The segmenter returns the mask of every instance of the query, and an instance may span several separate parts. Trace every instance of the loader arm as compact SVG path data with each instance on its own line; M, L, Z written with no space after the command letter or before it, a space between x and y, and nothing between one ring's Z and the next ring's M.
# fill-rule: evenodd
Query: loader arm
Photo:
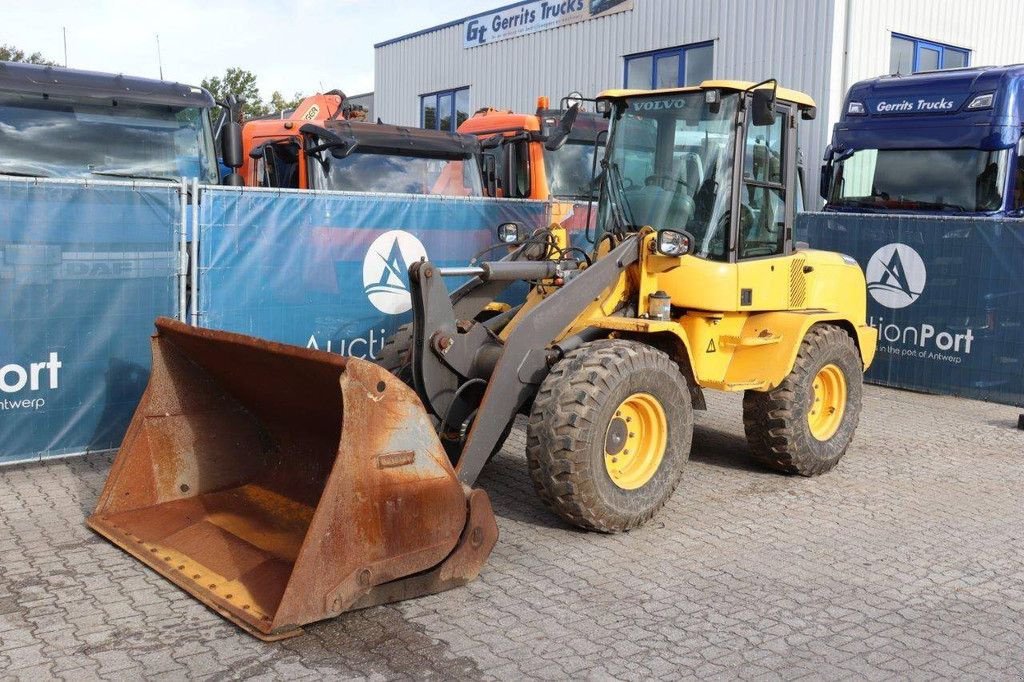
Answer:
M443 279L444 274L466 274L444 271L427 262L415 263L410 270L410 282L415 314L414 325L413 374L417 391L427 407L441 420L454 410L473 420L456 462L456 473L461 483L472 485L510 422L522 406L528 401L548 372L552 344L594 300L615 283L625 269L638 260L640 238L634 235L627 238L607 255L566 282L533 308L519 323L504 343L481 325L473 325L467 330L460 326ZM523 263L522 273L498 269L481 276L481 283L498 278L527 279L538 276L527 272L532 267L540 274L551 262ZM456 402L463 388L474 382L486 384L482 397L474 407Z

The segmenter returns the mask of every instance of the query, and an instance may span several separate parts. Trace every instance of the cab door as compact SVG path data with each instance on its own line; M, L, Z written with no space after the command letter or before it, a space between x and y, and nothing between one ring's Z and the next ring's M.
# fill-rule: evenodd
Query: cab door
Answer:
M799 258L792 253L792 232L797 200L796 185L796 109L790 105L781 103L776 106L775 119L771 125L755 126L748 113L742 131L742 149L737 150L742 162L737 164L734 203L732 245L738 272L738 311L784 310L791 307L791 276ZM750 111L750 96L746 110Z

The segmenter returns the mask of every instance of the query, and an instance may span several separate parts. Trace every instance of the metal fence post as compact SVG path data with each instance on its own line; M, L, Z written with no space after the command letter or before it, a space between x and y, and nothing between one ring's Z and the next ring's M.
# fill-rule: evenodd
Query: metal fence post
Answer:
M180 205L178 264L177 271L178 284L177 311L177 318L182 322L186 322L187 278L188 266L187 253L188 187L187 180L183 175L180 179L179 193Z
M200 232L199 225L199 207L200 199L198 178L193 178L192 186L193 190L192 218L193 232L191 246L190 266L191 282L190 322L191 326L198 326L198 294L199 290L198 273L198 265Z

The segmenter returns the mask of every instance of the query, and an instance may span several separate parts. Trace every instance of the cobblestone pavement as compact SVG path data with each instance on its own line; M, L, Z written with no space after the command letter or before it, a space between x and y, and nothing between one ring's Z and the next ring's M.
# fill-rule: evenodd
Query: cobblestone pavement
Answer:
M869 387L862 422L854 445L839 468L817 480L777 476L747 461L737 396L709 395L710 411L698 416L693 458L673 500L651 524L623 536L605 536L568 529L539 504L528 481L521 424L479 481L492 497L502 537L480 579L464 588L421 599L357 612L308 628L306 636L269 645L248 636L85 528L83 519L93 506L110 464L109 456L0 469L0 676L25 679L302 677L437 678L798 678L953 678L1020 679L1024 674L1024 434L1014 428L1018 409Z

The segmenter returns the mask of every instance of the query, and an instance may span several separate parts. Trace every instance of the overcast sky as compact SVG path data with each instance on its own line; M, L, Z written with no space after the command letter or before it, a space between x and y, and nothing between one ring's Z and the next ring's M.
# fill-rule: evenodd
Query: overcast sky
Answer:
M68 66L154 78L159 76L155 33L160 35L164 78L197 85L206 76L223 74L227 67L238 66L255 72L264 99L277 89L287 97L298 91L307 94L317 90L339 88L352 95L373 90L374 43L507 4L508 0L217 0L36 0L32 2L0 1L0 44L11 44L30 53L40 51L50 60L63 64L62 26L67 28Z

